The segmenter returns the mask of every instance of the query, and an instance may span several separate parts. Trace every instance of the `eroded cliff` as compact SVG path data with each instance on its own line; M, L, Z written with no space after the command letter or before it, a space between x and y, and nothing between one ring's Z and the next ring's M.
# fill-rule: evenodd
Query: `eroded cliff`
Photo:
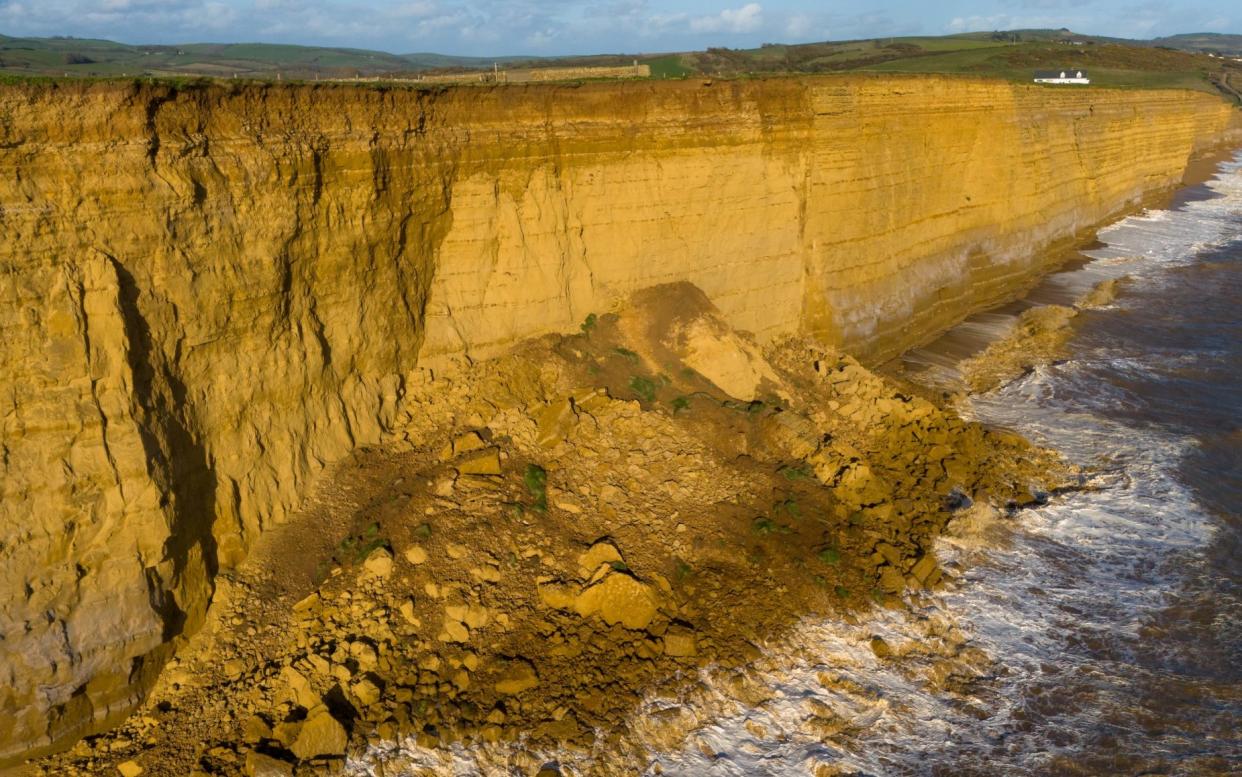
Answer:
M0 760L65 742L124 713L143 692L176 638L200 623L217 569L240 561L257 532L282 520L323 465L379 438L400 407L409 373L451 355L489 356L534 333L568 329L634 289L682 279L702 287L732 324L765 337L798 330L875 359L894 352L1004 296L1042 268L1040 249L1177 180L1191 153L1218 138L1231 116L1225 103L1194 92L1057 91L970 79L850 77L715 83L689 82L390 91L333 87L9 86L0 91L0 326L0 570L0 719Z

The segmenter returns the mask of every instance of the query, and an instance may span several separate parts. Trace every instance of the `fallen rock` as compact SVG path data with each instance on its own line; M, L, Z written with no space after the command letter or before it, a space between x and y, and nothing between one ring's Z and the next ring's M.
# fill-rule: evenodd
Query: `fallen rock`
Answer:
M494 687L497 692L506 695L513 695L538 686L539 682L536 670L529 662L523 659L508 662L498 675Z
M469 452L483 449L488 445L477 431L471 431L457 437L440 452L440 461L448 461Z
M143 773L145 769L132 760L128 760L117 765L117 771L124 777L137 777Z
M540 600L545 606L556 609L573 609L578 592L573 587L554 583L539 584L537 589Z
M384 548L375 548L366 558L363 563L364 576L381 579L389 576L393 567L393 558L391 552Z
M585 552L578 557L579 574L584 578L590 578L603 564L623 564L623 558L617 548L608 541L601 540L596 542Z
M536 415L536 443L540 446L546 448L553 448L565 439L578 421L571 398L568 397L555 401L540 410Z
M407 562L413 565L419 565L426 562L428 555L425 549L417 545L407 547L403 554Z
M290 699L297 705L308 709L315 706L319 703L319 698L313 691L307 678L293 667L285 666L280 673L280 678L284 682L286 691L284 697Z
M459 475L490 476L500 476L502 472L498 448L488 448L480 453L473 455L459 463L456 468Z
M910 570L910 574L917 579L920 584L926 584L937 568L936 560L932 554L929 553L922 556L914 565Z
M697 655L697 649L696 638L693 630L683 626L671 626L664 636L664 653L671 657L692 657Z
M293 765L287 762L256 751L252 751L247 754L245 762L245 774L251 777L293 777Z
M461 643L468 642L470 638L470 632L466 625L460 621L446 616L444 620L441 633L438 636L438 640L444 642L452 642Z
M626 573L614 571L580 593L574 600L574 610L583 617L597 614L609 625L620 623L627 628L635 630L646 629L657 613L659 600L652 588Z
M348 736L344 728L328 711L325 707L320 706L313 710L308 716L290 750L302 761L319 756L339 756L344 755L348 742Z

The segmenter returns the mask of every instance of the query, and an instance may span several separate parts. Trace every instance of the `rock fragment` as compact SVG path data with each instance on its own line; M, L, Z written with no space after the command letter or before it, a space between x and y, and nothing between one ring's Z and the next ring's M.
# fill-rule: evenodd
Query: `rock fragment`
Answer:
M488 476L500 476L502 471L498 448L488 448L481 452L470 456L458 464L456 469L459 475Z
M652 588L626 573L615 571L608 574L601 580L582 591L574 600L573 609L583 617L597 614L609 625L620 623L627 628L635 630L645 629L654 618L658 610L659 600Z
M245 767L245 774L249 777L293 777L293 765L287 762L257 751L252 751L246 754Z
M300 759L305 760L320 756L340 756L344 754L348 743L348 737L344 728L325 707L319 706L309 714L290 750Z
M523 659L518 659L508 662L498 674L494 687L497 692L506 695L514 695L538 686L539 681L537 672L531 663Z

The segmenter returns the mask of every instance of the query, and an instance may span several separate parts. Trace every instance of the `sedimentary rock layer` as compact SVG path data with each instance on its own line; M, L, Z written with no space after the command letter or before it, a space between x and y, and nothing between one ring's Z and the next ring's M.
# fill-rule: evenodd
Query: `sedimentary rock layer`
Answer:
M1039 249L1177 180L1190 154L1220 136L1231 114L1223 102L1196 92L1059 91L980 80L927 77L844 77L712 83L700 81L410 91L309 86L31 85L0 88L0 549L0 721L0 760L66 742L123 714L143 691L175 640L200 622L217 569L240 560L254 535L295 508L310 476L357 445L377 441L398 407L409 372L448 355L494 355L521 337L570 327L633 289L683 279L702 287L733 325L765 337L797 330L877 359L997 299L1040 269Z

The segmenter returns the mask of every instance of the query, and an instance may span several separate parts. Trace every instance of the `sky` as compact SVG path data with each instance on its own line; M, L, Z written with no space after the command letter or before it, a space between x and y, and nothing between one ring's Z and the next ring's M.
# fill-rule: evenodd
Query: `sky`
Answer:
M1067 28L1083 33L1143 38L1187 32L1242 32L1242 0L925 0L882 0L872 3L831 0L367 0L0 0L0 33L9 35L101 37L130 43L269 42L356 47L402 53L430 51L462 55L634 53L704 49L709 46L752 47L765 42L799 42L1017 28Z

